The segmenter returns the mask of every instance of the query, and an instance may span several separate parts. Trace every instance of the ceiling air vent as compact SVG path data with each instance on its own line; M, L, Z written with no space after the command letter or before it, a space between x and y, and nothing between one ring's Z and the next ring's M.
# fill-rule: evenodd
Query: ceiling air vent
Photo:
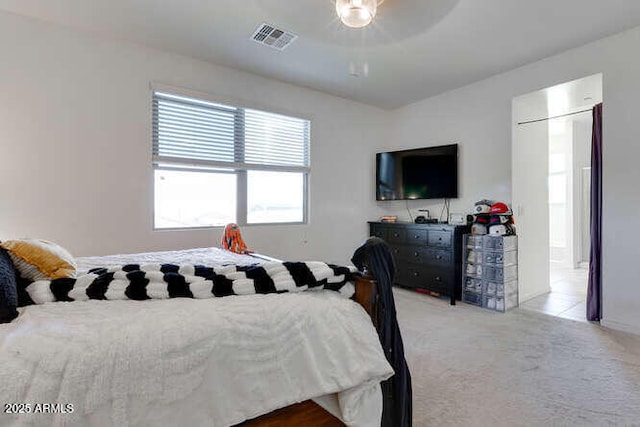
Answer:
M281 51L291 44L298 36L295 34L268 24L262 23L257 29L252 36L251 39L258 43L268 46Z

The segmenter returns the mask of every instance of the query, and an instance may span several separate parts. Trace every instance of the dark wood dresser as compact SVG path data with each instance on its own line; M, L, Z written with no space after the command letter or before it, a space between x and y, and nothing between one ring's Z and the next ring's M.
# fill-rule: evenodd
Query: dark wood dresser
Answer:
M396 264L396 270L395 283L403 287L418 288L449 296L452 304L461 299L462 291L461 281L462 255L462 236L470 231L470 226L458 226L443 224L426 224L404 223L369 222L370 230L370 236L375 236L383 239L390 245Z

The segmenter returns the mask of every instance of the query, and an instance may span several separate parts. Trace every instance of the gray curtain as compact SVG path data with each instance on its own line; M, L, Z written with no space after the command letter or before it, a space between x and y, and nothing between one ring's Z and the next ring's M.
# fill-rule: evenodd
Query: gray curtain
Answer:
M601 102L593 108L592 146L591 155L591 215L590 220L591 240L587 302L587 319L591 321L597 321L601 320L602 314L602 274L601 270L602 230L602 108L603 106Z

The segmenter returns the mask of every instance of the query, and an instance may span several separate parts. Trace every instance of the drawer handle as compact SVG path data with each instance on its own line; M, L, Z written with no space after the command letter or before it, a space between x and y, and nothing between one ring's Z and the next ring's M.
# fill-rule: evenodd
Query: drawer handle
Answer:
M414 235L415 240L416 239L420 239L421 236L419 235Z
M439 237L439 241L442 241L442 237Z
M393 249L393 251L395 254L399 253L399 249Z
M439 260L443 258L442 257L441 255L437 255L436 258L437 259Z
M415 251L417 252L414 252L414 257L418 257L419 256L419 252Z
M436 276L435 279L435 280L439 282L443 280L441 278L440 276Z
M399 237L399 234L396 232L394 232L394 237Z
M412 274L416 277L420 276L419 275L419 271L418 273L417 271Z

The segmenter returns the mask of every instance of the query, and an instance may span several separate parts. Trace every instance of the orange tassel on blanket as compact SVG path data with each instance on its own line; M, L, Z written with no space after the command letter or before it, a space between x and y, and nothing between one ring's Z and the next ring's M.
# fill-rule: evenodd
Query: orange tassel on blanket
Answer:
M244 254L252 253L255 251L249 250L242 238L240 232L239 226L234 223L228 223L225 227L221 242L222 248L231 251L235 253Z

